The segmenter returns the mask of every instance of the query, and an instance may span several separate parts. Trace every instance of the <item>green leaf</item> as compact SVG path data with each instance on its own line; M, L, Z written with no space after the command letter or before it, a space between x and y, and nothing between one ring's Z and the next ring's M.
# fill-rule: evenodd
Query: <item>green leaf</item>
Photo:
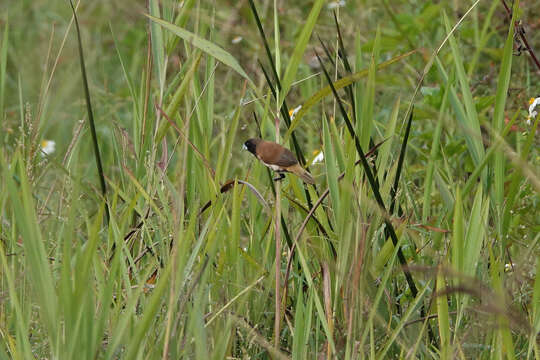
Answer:
M456 270L461 271L463 268L464 228L464 224L462 203L461 192L458 187L456 194L456 198L454 206L453 223L453 234L451 243L452 259L452 264Z
M185 41L221 62L231 68L247 80L252 87L255 88L254 83L242 68L236 59L228 52L219 46L207 40L200 37L196 34L163 20L147 14L146 16L156 23L170 31L181 38Z
M369 68L368 78L366 83L362 106L362 114L361 121L356 123L356 131L359 135L362 148L367 149L369 145L369 139L370 141L374 120L374 115L373 117L375 98L376 76L376 62L379 56L380 48L380 30L378 27L375 37Z
M152 42L152 51L159 84L160 86L160 91L162 92L164 88L165 78L165 60L164 62L165 57L164 40L163 33L161 27L154 23L150 23L150 30ZM158 1L154 0L150 0L149 7L150 12L151 16L155 16L156 18L160 16L159 6Z
M5 87L7 56L8 40L9 24L7 19L5 25L3 37L0 49L0 124L3 120L4 108Z
M30 279L34 291L38 299L39 309L41 320L45 326L44 330L49 338L51 349L51 353L54 354L58 345L57 340L59 323L58 320L57 297L52 273L48 261L48 257L47 253L38 223L35 208L36 208L31 196L32 192L26 173L23 161L19 159L19 168L20 188L17 187L13 178L13 174L6 175L6 190L9 195L12 209L14 214L13 219L22 239L26 264L28 271L27 275L22 274ZM2 167L7 168L3 162Z
M437 316L439 327L439 333L441 341L440 356L441 359L451 359L450 334L449 316L448 305L448 299L446 294L439 294L444 293L446 289L446 285L444 276L442 274L441 270L439 270L437 276L436 290L439 295L436 298L437 312Z
M306 333L306 322L304 312L304 307L303 292L301 288L298 291L298 297L296 305L295 318L294 328L293 345L292 344L293 349L292 353L293 359L302 359L301 354L303 354L305 350L306 344L304 340Z
M479 125L478 115L473 100L469 82L464 68L462 55L453 34L451 34L451 29L447 15L443 12L444 21L447 33L450 34L449 38L449 42L456 69L457 78L460 84L466 113L464 126L465 128L465 137L470 139L472 146L472 156L475 164L478 164L484 155L484 150L481 139L480 124Z
M339 211L340 207L340 202L338 186L338 177L339 175L334 153L331 139L328 127L329 127L328 120L327 118L325 122L323 119L323 127L324 149L324 160L326 167L326 172L328 184L330 191L330 195L332 202L332 207ZM340 214L335 212L334 216L338 219L340 218Z
M425 177L424 191L422 215L422 222L426 223L430 214L431 202L431 197L433 178L437 154L438 154L443 122L443 117L446 113L446 109L449 91L449 87L446 87L441 105L439 109L439 115L437 121L437 125L433 136L429 160L427 170Z
M384 139L388 139L381 145L377 159L377 165L379 181L381 183L383 183L385 172L387 172L390 167L389 161L390 159L390 153L393 141L392 137L394 136L398 116L400 101L399 96L395 103L391 113L390 118L386 126L386 129L384 135Z
M493 130L501 134L504 127L504 112L510 80L511 73L514 41L514 24L516 20L517 8L514 2L514 9L503 52L503 56L497 84L497 88L493 118ZM494 159L494 173L495 175L493 193L493 198L496 214L500 218L497 222L497 229L500 237L502 234L504 197L505 167L505 156L503 151L496 151Z
M300 34L295 42L296 46L290 59L283 78L281 91L279 97L278 108L280 108L294 80L300 63L302 59L308 42L310 38L321 9L324 3L324 0L317 0L314 4Z

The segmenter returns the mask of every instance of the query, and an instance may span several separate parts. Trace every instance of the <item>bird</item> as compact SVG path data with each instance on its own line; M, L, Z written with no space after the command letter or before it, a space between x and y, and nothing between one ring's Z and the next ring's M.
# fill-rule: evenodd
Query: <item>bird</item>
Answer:
M293 173L302 179L306 184L315 184L315 180L311 174L301 166L293 153L288 149L277 143L257 138L252 138L244 142L243 148L250 152L266 166L280 175L273 180L277 181L281 180L285 177L284 173L286 172Z

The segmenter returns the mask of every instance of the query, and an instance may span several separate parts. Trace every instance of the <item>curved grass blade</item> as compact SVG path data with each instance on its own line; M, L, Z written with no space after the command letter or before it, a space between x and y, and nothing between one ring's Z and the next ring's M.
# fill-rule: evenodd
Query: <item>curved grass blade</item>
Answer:
M230 190L238 184L246 185L256 197L267 212L271 211L269 206L260 192L251 184L249 182L237 179L230 179L224 183L220 189L220 193L224 193ZM201 214L211 206L212 201L208 201L204 206L202 206L199 212L199 216Z
M235 58L228 52L219 46L209 41L198 36L198 35L173 24L158 18L145 14L149 19L165 28L200 50L216 59L229 67L246 79L252 88L256 88L255 84L243 69Z
M103 198L106 204L105 209L107 224L110 218L109 210L107 205L106 186L104 172L102 164L95 126L87 78L85 67L84 57L78 20L72 0L70 0L73 16L75 21L78 43L79 56L84 88L87 108L89 125L91 132L94 151Z
M297 200L292 196L285 192L283 194L290 202L292 204L301 211L306 214L310 214L310 210L305 207ZM317 219L313 212L310 216L314 221L324 237L328 238L329 236L328 232L325 228L321 221ZM337 256L336 250L335 249L331 241L329 240L328 242L334 257Z

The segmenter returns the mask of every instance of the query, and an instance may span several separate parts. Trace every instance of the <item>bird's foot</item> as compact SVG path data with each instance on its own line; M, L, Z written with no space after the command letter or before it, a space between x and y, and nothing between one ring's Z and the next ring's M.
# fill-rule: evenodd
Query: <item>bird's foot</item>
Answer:
M285 177L286 176L282 173L279 173L279 176L276 177L272 180L276 181L280 181L284 179Z

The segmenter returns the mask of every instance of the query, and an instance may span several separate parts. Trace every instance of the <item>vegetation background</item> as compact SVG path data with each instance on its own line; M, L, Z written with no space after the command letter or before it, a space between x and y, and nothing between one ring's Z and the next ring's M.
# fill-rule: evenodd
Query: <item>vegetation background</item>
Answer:
M80 44L69 1L9 0L0 2L0 359L166 359L191 358L308 359L413 358L540 359L540 198L538 118L529 114L529 99L538 97L540 70L533 51L540 51L540 1L343 1L221 0L81 1L75 4L80 28ZM240 148L246 139L261 136L290 147L318 181L309 187L292 175L277 184L265 167Z

